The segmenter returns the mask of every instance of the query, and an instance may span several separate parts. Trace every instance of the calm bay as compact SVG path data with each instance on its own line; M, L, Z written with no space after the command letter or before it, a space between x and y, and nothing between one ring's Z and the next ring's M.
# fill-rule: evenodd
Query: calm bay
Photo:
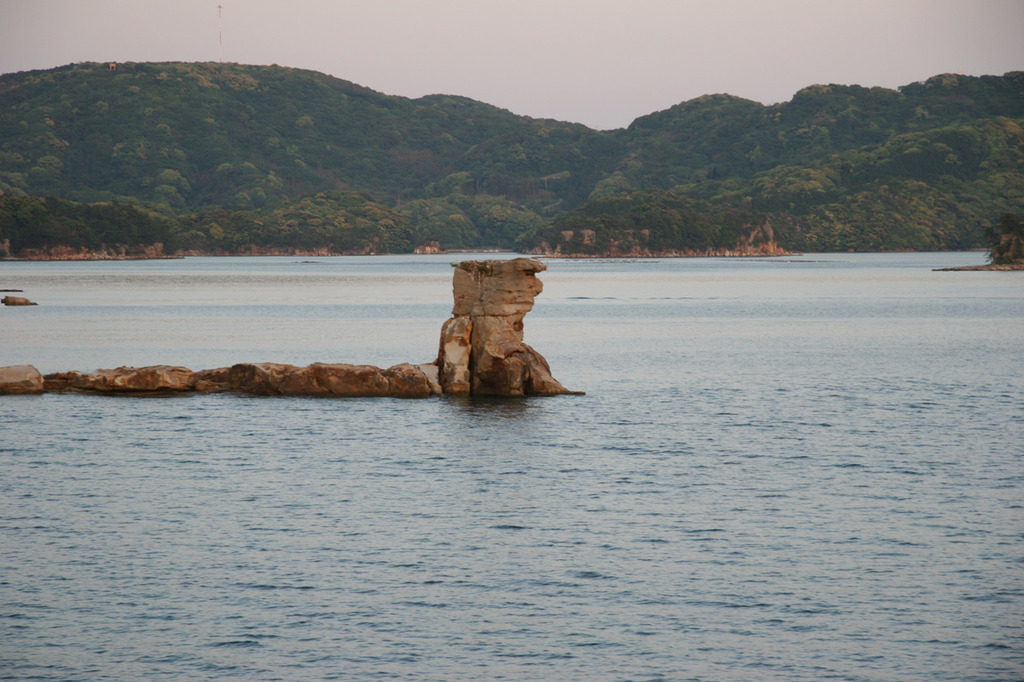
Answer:
M980 253L817 254L771 259L553 260L524 332L564 385L587 395L518 400L253 398L230 395L107 397L70 394L0 397L0 676L5 679L814 680L1018 680L1024 669L1024 273L932 271L984 261ZM351 362L386 366L434 359L441 325L451 310L450 255L316 258L201 258L136 262L0 263L0 288L22 289L39 307L0 309L0 365L33 364L43 372L164 363L203 369L243 362Z

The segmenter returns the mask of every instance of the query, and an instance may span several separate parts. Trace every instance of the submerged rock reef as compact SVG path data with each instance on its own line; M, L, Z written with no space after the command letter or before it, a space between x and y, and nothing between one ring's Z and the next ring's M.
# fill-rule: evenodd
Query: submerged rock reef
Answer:
M71 371L42 375L31 365L0 367L0 394L63 392L117 394L234 392L255 395L422 398L434 395L549 396L573 393L553 378L547 361L523 340L523 317L532 309L535 297L543 288L536 275L547 267L536 259L518 258L510 260L465 261L456 265L453 280L454 307L451 318L443 324L437 360L423 364L402 364L384 369L368 365L315 363L304 367L275 363L237 364L229 367L197 371L175 366L123 367L85 372Z

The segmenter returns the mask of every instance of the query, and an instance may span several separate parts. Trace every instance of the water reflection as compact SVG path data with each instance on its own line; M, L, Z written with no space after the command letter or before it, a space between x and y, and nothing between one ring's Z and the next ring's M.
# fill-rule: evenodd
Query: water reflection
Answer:
M490 396L448 396L443 399L452 409L447 412L470 423L484 422L508 422L531 418L537 411L542 409L541 402L558 398L525 398Z

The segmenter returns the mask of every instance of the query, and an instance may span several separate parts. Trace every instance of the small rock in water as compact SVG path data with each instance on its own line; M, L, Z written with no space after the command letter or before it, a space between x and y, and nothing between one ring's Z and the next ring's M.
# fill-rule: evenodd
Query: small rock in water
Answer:
M33 306L38 304L27 299L23 297L11 296L7 295L2 299L0 299L0 303L6 306Z
M27 394L42 393L44 389L44 381L42 375L33 365L16 365L14 366L0 367L0 394Z

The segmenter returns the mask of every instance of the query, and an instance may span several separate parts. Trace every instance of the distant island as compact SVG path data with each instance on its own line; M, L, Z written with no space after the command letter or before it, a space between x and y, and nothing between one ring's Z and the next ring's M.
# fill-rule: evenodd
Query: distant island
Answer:
M368 254L497 249L544 255L603 256L771 255L797 251L961 250L988 247L987 234L1004 214L1020 215L1024 194L1024 72L979 77L945 74L893 89L811 84L783 103L768 106L728 95L707 95L637 119L625 129L599 131L577 124L530 118L459 96L435 95L414 99L390 96L321 73L281 67L214 63L82 63L0 76L0 258L142 258L205 254Z

